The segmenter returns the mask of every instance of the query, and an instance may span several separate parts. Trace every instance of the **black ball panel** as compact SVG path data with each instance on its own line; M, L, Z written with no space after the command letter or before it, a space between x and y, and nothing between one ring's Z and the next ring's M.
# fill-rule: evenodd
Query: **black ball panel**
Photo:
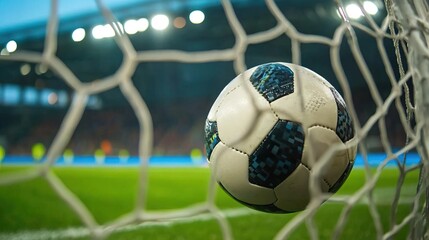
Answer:
M210 157L213 150L220 141L219 135L218 133L217 122L215 121L211 121L207 120L205 126L205 146L208 160L210 160Z
M258 66L250 77L250 81L255 88L266 100L270 102L294 92L294 74L292 70L288 67L282 64L276 63L269 63Z
M354 137L354 133L353 122L351 117L348 112L344 101L336 89L332 88L331 89L331 90L334 96L337 106L337 123L336 132L337 134L344 143L353 138Z
M256 150L249 157L249 182L263 187L274 188L288 177L296 168L300 164L304 145L304 131L300 123L284 120L279 120L265 138Z

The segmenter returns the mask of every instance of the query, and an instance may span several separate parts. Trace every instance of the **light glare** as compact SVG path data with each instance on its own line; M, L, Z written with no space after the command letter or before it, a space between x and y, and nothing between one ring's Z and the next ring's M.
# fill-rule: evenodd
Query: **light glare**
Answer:
M164 30L168 27L169 23L169 19L166 15L160 14L159 15L155 15L151 20L151 26L156 30Z
M0 53L0 55L9 55L9 53L6 48L3 48Z
M137 29L139 32L143 32L146 31L149 26L149 21L145 18L141 18L137 20Z
M353 19L357 19L364 15L363 14L360 8L357 4L352 3L352 4L347 5L345 9L348 16L349 17Z
M137 33L138 31L138 24L137 20L131 19L129 20L127 20L124 24L125 32L128 34L132 34L130 35Z
M108 37L113 37L115 36L115 32L111 25L109 24L107 24L103 26L103 35L104 33L103 37L107 38Z
M191 12L189 16L190 21L194 24L199 24L203 22L205 18L205 16L203 12L199 10L195 10Z
M46 73L48 71L48 67L46 65L42 64L37 64L35 68L35 71L37 75L40 75Z
M78 28L73 31L72 36L73 41L78 42L82 41L85 37L86 33L84 29L82 28Z
M173 24L175 27L180 29L185 27L186 23L186 20L182 17L178 17L174 19Z
M104 36L104 26L102 25L99 25L95 26L92 30L92 34L95 39L102 39Z
M364 1L363 4L363 6L365 10L368 14L374 15L377 14L378 10L378 8L376 4L374 2L370 1Z
M92 34L95 39L109 38L115 36L115 32L113 28L110 24L106 24L104 25L99 25L95 26L92 30ZM114 27L117 28L120 33L124 33L124 28L122 24L118 22L116 22L115 24L114 22Z
M21 64L20 71L21 75L25 76L29 74L31 70L31 66L28 64L23 64L22 66Z
M6 50L10 53L15 52L17 48L17 44L16 41L13 40L9 41L6 45Z

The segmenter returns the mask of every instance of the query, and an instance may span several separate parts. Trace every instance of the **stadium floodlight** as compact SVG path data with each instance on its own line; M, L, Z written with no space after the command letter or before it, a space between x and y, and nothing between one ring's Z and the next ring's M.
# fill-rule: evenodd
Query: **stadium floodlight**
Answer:
M345 8L347 15L352 19L358 19L363 16L363 13L361 9L358 4L352 3L350 4L348 4ZM363 3L363 7L366 12L371 15L375 15L377 14L379 9L375 3L371 1L364 1Z
M42 64L37 64L35 67L35 72L38 76L39 75L46 73L48 71L48 67L46 65Z
M137 30L140 32L142 32L146 31L149 26L149 22L148 19L145 18L141 18L137 20Z
M363 6L365 10L368 14L375 15L377 14L379 9L378 8L376 4L374 2L370 1L364 1L363 4Z
M115 36L115 32L111 25L110 24L106 24L104 25L99 25L95 26L92 30L92 34L95 39L109 38ZM123 32L123 28L122 24L118 23L117 24L116 26L119 28L119 31Z
M199 24L203 22L205 18L205 14L201 11L199 10L195 10L193 11L189 14L189 18L192 23L195 24Z
M82 28L79 28L75 29L72 33L72 38L74 42L78 42L82 41L85 37L86 33L84 29Z
M3 48L0 53L0 55L9 55L9 53L6 48Z
M103 33L105 38L112 37L116 36L115 35L115 32L111 25L109 24L105 24L103 27Z
M353 19L357 19L364 15L363 14L360 8L357 4L353 3L349 4L345 7L345 9L347 14L349 18Z
M178 28L179 29L184 28L186 24L186 22L185 18L181 17L178 17L174 19L173 23L174 27Z
M20 70L21 75L25 76L29 74L31 70L31 68L30 64L26 63L26 64L21 65Z
M104 26L102 25L96 25L92 30L92 34L95 39L100 39L104 38Z
M138 21L134 19L129 19L131 20L127 20L124 24L124 28L126 33L131 35L137 33L138 31Z
M10 53L15 52L17 48L17 44L16 41L13 40L9 41L6 45L6 50Z
M162 14L157 14L159 15L155 15L151 20L151 25L153 29L158 30L165 30L169 25L169 19L166 15Z

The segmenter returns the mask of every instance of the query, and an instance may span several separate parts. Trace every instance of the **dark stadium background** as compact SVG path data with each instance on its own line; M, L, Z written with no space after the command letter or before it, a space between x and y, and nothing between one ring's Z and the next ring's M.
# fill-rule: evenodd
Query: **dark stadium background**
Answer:
M194 147L204 151L203 140L204 121L211 105L225 85L236 76L231 61L192 64L172 62L156 62L140 63L133 77L133 81L150 108L155 128L155 155L188 155ZM35 73L36 65L32 63L30 73L24 76L19 72L23 62L12 62L0 61L0 143L9 155L29 155L34 144L39 142L49 147L69 107L70 101L64 106L43 104L39 102L31 105L25 104L21 94L16 104L7 104L5 86L11 84L20 88L33 87L39 90L48 89L65 92L69 101L73 95L71 88L52 71L41 74ZM172 18L179 16L186 17L194 8L205 12L205 21L197 26L189 23L181 30L170 26L166 31L156 31L152 29L130 36L131 41L138 51L163 49L176 49L188 52L232 48L235 42L235 38L219 1L209 1L173 0L163 1L141 0L123 4L112 9L118 20L123 21L132 18L149 17L161 11ZM138 131L139 127L135 115L119 89L115 89L96 95L92 105L88 107L68 147L77 155L91 155L106 140L110 142L112 148L106 155L118 155L120 149L127 149L131 155L137 155ZM100 13L80 14L60 20L57 55L84 83L113 74L121 64L122 53L112 38L97 40L90 36L91 27L105 22ZM332 37L340 21L331 0L294 1L275 1L286 16L300 32ZM361 121L365 121L376 111L374 102L347 45L347 39L342 39L341 60L351 85L355 106ZM232 2L238 18L248 34L268 30L278 23L265 6L264 1L238 0ZM248 68L262 63L276 61L291 62L291 41L284 35L276 39L262 44L250 45L246 51L246 64ZM19 50L43 51L46 21L32 23L12 29L0 29L0 48L12 39L16 39ZM301 44L302 65L315 71L324 77L342 92L331 67L328 47L317 44ZM356 32L360 38L359 44L383 99L389 94L391 87L384 71L374 39L363 32ZM401 125L395 111L390 111L386 119L392 146L404 145L405 137ZM71 38L71 32L78 27L86 28L87 36L82 42L74 42ZM381 151L376 138L370 150ZM391 41L385 41L386 48L392 46ZM390 56L392 64L396 61L394 56ZM7 2L1 0L0 9ZM376 127L370 135L378 133ZM383 20L375 16L376 22Z

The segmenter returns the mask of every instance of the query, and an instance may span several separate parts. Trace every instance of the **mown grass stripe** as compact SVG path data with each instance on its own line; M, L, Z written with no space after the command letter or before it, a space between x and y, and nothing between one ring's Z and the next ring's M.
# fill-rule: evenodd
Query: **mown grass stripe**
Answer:
M25 230L15 233L6 233L0 234L0 240L35 240L58 239L67 239L80 238L89 236L89 230L84 227L71 227L73 228L50 230L30 230L32 231ZM166 221L145 222L140 224L127 225L119 228L114 232L129 232L140 229L150 227L169 226L175 224L182 224L203 221L209 221L215 219L211 213L206 213L184 218L173 219ZM391 198L387 196L393 195L394 188L388 188L384 189L377 189L374 200L377 205L391 205ZM231 218L240 217L252 214L260 214L257 211L246 208L236 208L232 209L227 209L222 211L227 218ZM405 196L400 198L400 204L411 204L415 199L411 196ZM328 201L327 204L337 204L347 197L346 195L339 195L334 197L335 201ZM368 205L368 199L364 198L358 204Z

